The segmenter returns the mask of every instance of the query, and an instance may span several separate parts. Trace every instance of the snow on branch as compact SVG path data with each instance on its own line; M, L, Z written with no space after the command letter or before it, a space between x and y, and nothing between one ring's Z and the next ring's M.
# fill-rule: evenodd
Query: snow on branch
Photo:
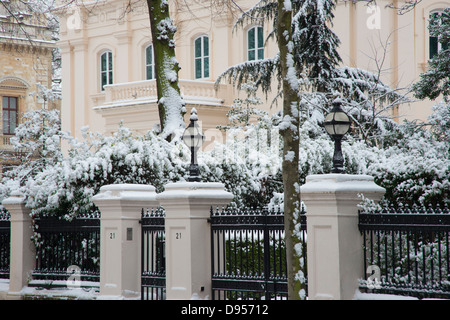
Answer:
M280 61L278 54L273 58L268 58L256 61L247 61L230 67L219 76L216 81L216 87L222 80L227 79L240 90L243 83L254 82L256 86L261 88L265 93L271 90L271 82L273 74L275 73L279 76Z

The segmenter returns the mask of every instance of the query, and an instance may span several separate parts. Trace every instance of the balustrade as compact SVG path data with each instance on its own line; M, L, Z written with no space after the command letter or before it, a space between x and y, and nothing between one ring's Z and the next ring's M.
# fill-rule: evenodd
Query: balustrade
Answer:
M206 104L211 103L218 104L222 104L229 100L230 92L229 86L223 84L218 86L216 91L215 82L187 80L179 80L180 90L185 99L192 101L198 100ZM121 101L125 101L149 98L153 100L157 97L157 89L155 80L146 80L144 81L140 81L115 84L105 86L105 104L112 104Z

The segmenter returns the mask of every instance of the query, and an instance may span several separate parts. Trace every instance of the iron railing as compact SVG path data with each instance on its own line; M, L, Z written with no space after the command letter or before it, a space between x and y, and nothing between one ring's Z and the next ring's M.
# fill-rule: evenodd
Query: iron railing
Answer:
M0 212L0 278L4 278L9 279L10 261L10 213L6 210L2 209Z
M368 275L367 279L361 279L360 288L365 291L380 293L400 294L422 298L427 297L450 297L450 255L449 251L450 213L449 208L428 208L416 206L412 207L390 207L377 212L359 212L359 229L363 233L364 243L364 270Z
M165 299L166 281L165 258L165 212L161 207L154 210L146 210L142 209L142 217L140 221L142 227L141 240L141 298L143 300L161 300Z
M228 208L224 209L211 210L211 247L212 299L226 299L230 300L245 299L287 299L287 283L286 252L284 236L284 214L278 210L258 209L252 210ZM301 220L301 227L303 256L306 256L306 217L302 211Z
M86 214L81 214L71 221L67 221L55 216L42 216L35 219L36 255L36 263L31 275L35 283L39 283L39 286L50 286L66 285L68 280L73 277L75 272L78 280L88 286L97 286L91 283L99 283L100 267L100 215L98 211Z

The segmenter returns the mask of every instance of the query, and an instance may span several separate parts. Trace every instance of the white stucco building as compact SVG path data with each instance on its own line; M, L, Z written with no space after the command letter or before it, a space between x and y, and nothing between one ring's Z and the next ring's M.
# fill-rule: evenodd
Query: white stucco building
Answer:
M116 129L120 121L133 130L143 133L159 122L156 101L156 88L152 64L151 35L149 25L146 1L137 2L129 12L125 7L126 0L91 0L83 7L72 7L60 12L61 24L59 47L62 53L62 128L79 137L81 127L89 125L94 132L111 133ZM238 94L231 84L223 83L216 92L213 84L218 76L228 67L247 60L273 56L278 51L274 42L262 47L262 38L268 34L271 26L250 25L233 30L234 22L241 12L238 8L214 8L209 1L198 1L187 7L179 2L171 2L171 15L178 29L176 36L176 55L182 69L179 73L181 91L187 104L187 108L196 107L205 128L211 128L226 122L225 114ZM388 1L380 0L377 7L368 7L364 4L351 1L339 1L335 12L334 29L341 40L340 53L345 65L377 72L377 62L382 62L382 80L391 87L406 87L419 79L420 74L426 70L428 58L438 49L437 42L429 37L427 26L430 15L450 5L448 0L423 0L411 12L400 14L384 6ZM430 101L424 101L398 107L393 114L401 118L426 120L434 103ZM241 9L250 8L255 0L238 0ZM267 102L266 110L273 111ZM395 1L399 5L404 1Z

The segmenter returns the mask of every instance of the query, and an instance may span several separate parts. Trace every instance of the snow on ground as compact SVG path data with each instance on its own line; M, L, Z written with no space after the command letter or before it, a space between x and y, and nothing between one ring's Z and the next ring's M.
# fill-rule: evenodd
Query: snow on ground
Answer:
M49 289L39 289L31 287L24 287L20 293L23 296L29 296L37 299L40 297L48 299L62 299L66 300L70 299L79 300L116 300L120 299L122 300L131 299L135 300L137 298L129 298L114 296L100 296L97 290L93 288L89 289L77 288L63 288L47 290ZM366 293L361 293L360 291L356 291L354 298L354 300L419 300L418 298L398 295L397 295ZM9 288L9 279L0 279L0 300L6 299Z

